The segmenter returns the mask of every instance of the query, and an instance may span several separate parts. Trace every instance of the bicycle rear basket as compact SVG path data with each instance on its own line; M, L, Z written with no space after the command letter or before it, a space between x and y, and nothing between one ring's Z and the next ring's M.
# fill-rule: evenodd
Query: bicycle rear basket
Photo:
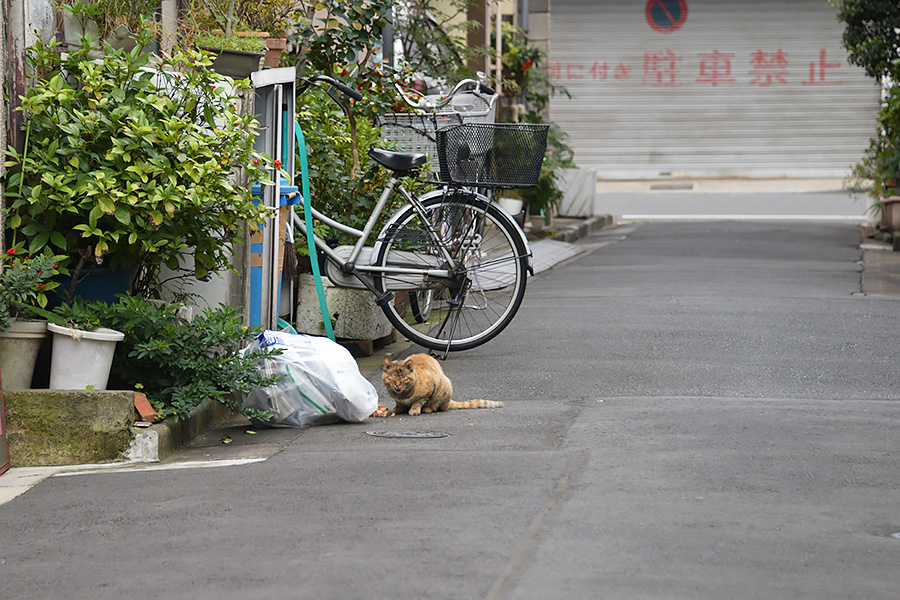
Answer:
M379 124L382 129L382 140L394 142L400 151L409 152L425 153L432 161L436 161L435 131L441 128L456 125L463 122L461 116L456 114L429 115L409 113L389 113L382 118ZM432 170L438 170L435 165Z
M545 151L549 125L544 124L480 123L468 123L437 130L437 151L440 168L440 179L446 183L491 188L521 188L532 187L537 184Z

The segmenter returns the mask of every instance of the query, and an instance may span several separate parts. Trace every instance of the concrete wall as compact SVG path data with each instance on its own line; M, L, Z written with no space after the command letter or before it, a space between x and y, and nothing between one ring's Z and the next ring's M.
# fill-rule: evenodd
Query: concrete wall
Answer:
M135 419L134 392L120 391L11 390L4 390L4 397L9 435L10 457L13 466L42 466L107 462L119 459L128 448L132 436L131 426Z

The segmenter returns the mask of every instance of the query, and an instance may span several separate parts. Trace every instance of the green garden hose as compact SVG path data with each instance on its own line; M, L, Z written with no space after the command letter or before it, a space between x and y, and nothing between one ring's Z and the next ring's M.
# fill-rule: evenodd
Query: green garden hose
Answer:
M299 124L295 122L295 133L297 141L300 160L302 185L301 189L303 200L305 225L307 233L306 237L312 271L326 335L331 341L335 341L332 324L325 297L313 235L313 226L311 206L311 199L308 170L308 163L306 145L302 130Z

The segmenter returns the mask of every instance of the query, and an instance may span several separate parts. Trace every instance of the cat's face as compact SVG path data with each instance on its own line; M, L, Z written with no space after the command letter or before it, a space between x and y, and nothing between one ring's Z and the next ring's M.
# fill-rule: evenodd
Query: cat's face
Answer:
M391 361L386 358L384 364L382 378L384 385L390 390L399 395L410 388L415 384L415 374L411 364L407 361Z

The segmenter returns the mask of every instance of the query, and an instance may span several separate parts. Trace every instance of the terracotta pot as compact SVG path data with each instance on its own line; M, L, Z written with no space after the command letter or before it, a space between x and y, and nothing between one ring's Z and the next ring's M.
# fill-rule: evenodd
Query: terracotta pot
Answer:
M900 196L891 196L882 199L882 225L884 229L893 233L900 232Z
M275 68L279 67L282 54L286 46L287 42L286 38L266 38L266 45L267 49L263 65L264 67Z

